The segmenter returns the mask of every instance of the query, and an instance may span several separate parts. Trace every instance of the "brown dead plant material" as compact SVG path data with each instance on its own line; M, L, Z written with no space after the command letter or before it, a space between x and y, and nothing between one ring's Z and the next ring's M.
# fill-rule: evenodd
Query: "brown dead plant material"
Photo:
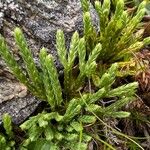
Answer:
M121 125L123 125L122 131L128 135L132 137L137 137L136 139L140 142L144 149L149 149L150 145L150 120L149 115L150 117L150 106L149 108L141 98L137 96L137 100L129 104L127 109L130 110L131 114L130 118L124 119L125 120L121 121Z
M146 105L150 106L150 99L149 101L150 95L150 51L148 49L144 49L144 50L138 53L137 54L137 58L138 58L140 63L145 66L145 69L143 71L137 72L136 76L135 77L135 81L136 79L139 83L139 92L140 96L145 103Z

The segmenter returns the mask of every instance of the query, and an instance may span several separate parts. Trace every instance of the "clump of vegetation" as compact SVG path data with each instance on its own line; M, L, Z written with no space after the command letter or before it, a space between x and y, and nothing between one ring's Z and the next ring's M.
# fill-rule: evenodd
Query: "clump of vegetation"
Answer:
M82 150L87 149L89 142L93 139L99 139L108 148L115 149L106 141L94 136L91 130L95 130L95 126L101 127L102 131L104 126L106 126L116 134L118 134L130 140L140 147L138 144L131 139L105 124L103 120L110 118L124 118L129 117L130 112L122 111L122 107L135 100L135 92L139 83L135 82L119 86L114 85L118 73L119 63L115 62L128 61L132 57L132 53L150 43L150 39L148 38L141 40L141 33L136 32L136 30L144 14L145 3L143 2L139 7L136 15L132 17L127 14L127 11L124 11L124 5L123 0L117 1L116 8L114 13L110 11L110 0L104 0L103 5L98 1L95 2L95 8L100 19L100 31L98 34L92 23L89 11L89 4L87 0L81 0L83 10L84 34L83 38L79 36L78 32L74 33L71 39L69 51L67 50L63 31L58 30L56 34L56 47L59 59L59 60L63 66L64 78L63 83L60 82L58 73L54 63L53 57L51 54L47 54L47 50L44 48L41 49L39 55L39 60L41 69L39 71L34 61L31 51L28 46L22 31L17 27L13 33L26 69L24 69L15 60L6 43L4 38L0 35L0 54L17 79L26 86L33 95L48 103L50 109L43 109L43 112L31 117L20 126L20 127L26 134L19 148L23 150L30 149L46 149L55 150L59 149ZM10 135L10 139L3 135L1 135L0 144L4 150L14 146L15 143L6 144L14 138L9 116L5 116L4 118L9 118L8 121L4 121L4 127L8 136ZM108 138L103 131L103 139ZM107 64L105 71L101 71L104 67ZM78 59L78 63L74 63L76 58ZM74 71L77 72L75 75ZM102 101L105 99L106 102Z
M9 51L3 37L0 38L1 54L7 64L11 69L16 77L23 83L27 86L32 93L43 100L47 101L50 106L50 112L44 111L44 112L32 117L21 125L22 130L27 130L28 136L23 145L24 147L28 146L35 145L42 142L42 147L46 142L53 150L64 147L71 149L87 149L88 142L92 139L89 133L85 131L84 126L88 124L91 125L95 123L97 119L92 113L92 112L96 114L100 117L115 117L121 118L128 117L131 113L120 111L123 106L130 102L134 100L134 92L137 87L137 83L132 83L118 87L113 90L112 85L115 81L116 74L118 66L117 64L113 64L106 73L102 75L101 79L97 79L96 86L96 90L94 92L88 91L84 91L82 92L78 90L85 80L86 78L90 79L96 70L96 59L101 50L101 44L97 44L96 46L89 55L87 60L85 60L86 52L85 46L85 42L84 38L79 38L77 31L73 34L70 47L70 50L67 57L64 57L67 55L65 45L64 35L62 31L58 30L56 36L57 42L57 49L60 60L64 67L64 86L65 88L64 93L62 88L58 79L58 74L54 64L53 57L49 54L48 56L45 48L42 48L39 55L41 68L41 72L38 71L33 60L31 53L27 46L27 44L21 30L17 27L14 32L15 36L16 42L20 49L20 53L22 57L26 67L26 72L24 72L14 59L12 54ZM114 97L118 97L114 103L106 107L102 107L96 103L104 98L108 98L112 99ZM79 74L76 78L72 75L72 71L74 62L76 56L80 57L79 58ZM75 84L71 84L67 81L75 80ZM74 92L69 90L76 89Z
M101 43L102 47L102 49L98 57L98 60L102 68L103 67L105 63L105 66L109 66L111 63L118 62L120 68L131 68L129 69L125 69L124 72L120 72L119 75L123 76L127 74L135 74L138 70L142 70L144 68L139 65L137 65L137 61L132 58L136 58L134 53L138 51L145 46L150 44L150 38L148 37L144 39L142 37L144 30L139 30L142 25L141 21L145 14L146 10L145 8L147 3L146 1L141 2L138 7L137 11L135 13L131 14L128 13L128 10L125 10L125 7L124 0L120 0L114 1L112 2L115 2L114 8L115 9L111 10L111 0L104 0L103 3L99 1L95 1L95 9L98 15L99 19L99 31L97 31L92 21L92 18L90 14L89 0L81 0L83 11L84 34L85 38L87 51L90 52L97 43Z

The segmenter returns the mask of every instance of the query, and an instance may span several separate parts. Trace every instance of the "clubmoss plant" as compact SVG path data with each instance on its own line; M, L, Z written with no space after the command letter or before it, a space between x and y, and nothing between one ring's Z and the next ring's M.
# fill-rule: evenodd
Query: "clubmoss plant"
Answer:
M58 76L57 70L54 63L52 55L48 54L45 48L41 49L39 56L41 71L38 70L34 62L31 52L23 35L22 31L17 27L14 32L16 43L19 47L21 56L26 67L24 72L21 67L15 60L8 48L3 37L0 37L0 54L19 81L26 85L32 94L47 102L50 107L50 111L44 110L36 116L30 118L20 126L22 130L27 131L27 137L21 145L19 149L30 149L34 146L35 150L38 145L42 150L46 147L53 150L63 148L73 150L79 149L86 150L89 142L92 138L90 132L86 131L85 125L93 126L97 119L93 114L94 113L101 118L106 117L122 118L127 117L131 114L120 110L125 105L134 100L134 94L138 85L136 82L114 88L112 86L115 81L118 68L117 62L115 63L100 77L93 78L98 67L96 61L103 48L99 42L87 56L86 52L86 44L85 37L80 38L77 32L74 33L71 40L70 49L68 54L65 45L64 33L60 30L57 31L56 38L56 45L59 58L60 61L64 67L64 91L62 88ZM113 99L116 97L115 102L107 106L102 106L97 102L100 101L104 98ZM87 79L95 86L94 91L86 90L83 88L86 84ZM74 62L76 57L80 58L77 66L79 74L75 75L73 74Z
M0 134L0 149L3 150L15 150L15 149L14 145L15 147L14 135L12 129L12 121L10 115L6 114L4 114L3 117L2 122L3 120L3 126L5 130L5 136L4 134Z
M120 0L114 1L112 2L115 2L115 9L113 12L111 9L112 1L110 0L104 0L103 3L100 1L95 1L95 9L97 13L99 20L99 29L98 33L97 31L93 24L90 12L89 1L90 0L81 0L83 11L84 36L86 44L86 48L89 53L90 53L93 48L99 43L101 43L101 51L98 56L98 57L99 62L103 67L105 63L108 67L111 63L118 61L116 62L120 62L119 65L121 68L127 64L125 63L130 63L131 59L135 57L134 53L138 51L145 46L150 44L150 38L148 37L144 39L142 39L143 32L142 30L138 30L142 25L141 21L143 17L145 14L145 7L147 3L146 1L141 2L137 9L136 13L130 15L126 9L125 11L124 0ZM134 68L135 70L137 69L135 64ZM133 65L129 67L133 68ZM130 75L130 69L128 72L129 72Z

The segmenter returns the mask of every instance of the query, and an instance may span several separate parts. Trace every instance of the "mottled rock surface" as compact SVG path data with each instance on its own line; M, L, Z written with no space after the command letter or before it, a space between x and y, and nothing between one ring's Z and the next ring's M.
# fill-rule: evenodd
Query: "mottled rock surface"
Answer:
M33 53L35 61L38 65L38 52L43 46L47 48L49 53L51 53L55 58L55 62L59 71L62 67L57 59L55 47L55 34L57 29L62 29L66 35L67 43L66 45L69 47L69 41L72 34L77 29L81 34L83 29L82 20L82 12L80 2L80 0L20 0L0 0L0 33L5 37L8 44L17 61L22 65L21 62L22 62L16 45L13 38L13 31L16 26L21 27L28 41L29 46ZM23 86L16 81L13 77L0 56L0 120L3 113L7 112L13 116L13 120L16 124L20 123L26 119L35 109L39 103L34 97L24 94L27 92Z
M1 124L2 115L5 113L9 113L12 117L14 123L16 124L20 123L32 113L36 108L40 102L39 100L38 100L34 97L30 95L27 95L27 90L25 86L17 82L11 82L13 81L2 79L4 80L0 81L0 122Z

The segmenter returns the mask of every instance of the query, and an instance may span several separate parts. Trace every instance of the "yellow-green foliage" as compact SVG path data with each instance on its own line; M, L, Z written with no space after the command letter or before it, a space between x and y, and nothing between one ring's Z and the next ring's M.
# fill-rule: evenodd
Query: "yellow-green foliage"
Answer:
M124 0L117 0L116 3L115 8L115 12L111 11L111 0L104 0L103 3L99 1L95 1L95 9L98 15L99 19L99 32L96 32L96 30L93 24L92 19L90 14L89 1L87 0L81 0L83 11L84 34L86 41L86 45L87 49L89 52L94 48L97 43L101 43L102 47L102 49L98 57L98 60L105 63L109 64L114 62L117 61L128 61L132 56L133 58L133 53L140 50L140 49L146 45L150 44L150 39L149 37L144 39L144 40L140 37L142 37L142 32L138 34L138 29L141 24L141 21L145 13L145 11L146 1L143 1L139 6L136 13L133 15L129 15L124 5Z
M3 37L0 35L0 54L17 79L24 84L25 84L32 94L45 101L49 104L50 110L43 109L43 112L35 116L31 117L20 126L22 130L26 131L26 137L20 147L20 149L43 149L56 150L60 149L81 150L87 149L88 143L92 138L89 132L85 129L85 126L94 124L97 120L96 115L102 119L106 117L122 118L127 117L131 114L128 112L121 111L121 108L134 100L135 91L138 85L136 82L113 88L113 84L116 78L118 69L118 63L110 64L113 62L128 59L133 52L150 43L150 39L148 38L141 40L140 35L135 36L136 29L138 26L144 14L144 2L140 5L136 15L132 17L128 15L124 8L123 0L118 0L116 7L115 13L110 11L110 0L104 0L103 5L98 1L95 2L95 7L100 19L100 33L97 33L93 25L89 10L89 4L87 0L82 0L84 29L84 36L81 38L76 30L71 39L69 51L67 49L65 45L64 31L58 30L56 34L56 47L59 60L63 66L64 77L64 81L61 85L58 76L57 69L54 63L53 56L49 54L45 48L40 49L39 60L41 69L39 71L34 62L31 50L28 47L27 43L21 30L17 27L14 31L15 40L26 68L24 69L16 62L13 55L9 50ZM9 117L5 116L4 123L4 127L6 130L6 134L13 138L11 123ZM110 68L106 70L104 74L100 71L101 69L99 63L101 61L109 64ZM107 106L102 106L98 102L103 100L104 98L115 101ZM8 140L4 135L0 135L0 145L6 146ZM75 67L75 58L78 58L78 62ZM89 86L89 90L84 88ZM75 70L77 73L73 74Z
M0 133L0 149L3 150L15 150L14 144L15 146L14 135L12 129L12 123L11 118L8 114L4 114L2 119L3 123L3 126L5 130L5 135Z
M97 76L95 80L94 76L97 68L96 60L102 50L101 44L99 42L89 54L87 58L86 51L85 38L80 38L77 32L74 33L71 40L70 49L69 53L66 51L64 35L62 31L58 29L56 36L57 49L60 62L64 65L64 86L65 90L62 89L58 76L57 70L54 63L53 58L50 54L48 55L45 48L42 48L40 52L39 57L41 67L41 71L38 71L34 62L31 52L28 47L25 39L20 29L16 28L14 32L17 45L19 46L21 55L26 66L25 72L29 75L26 77L22 69L15 60L13 56L8 49L3 37L0 37L0 54L17 78L28 87L33 94L43 100L47 101L50 107L50 112L44 112L32 117L21 125L22 130L27 130L27 137L21 146L25 149L32 147L36 148L36 145L43 147L43 146L47 146L54 150L64 148L62 147L68 148L73 150L78 149L87 149L88 142L92 139L88 132L84 129L84 125L89 124L94 124L97 119L93 114L94 113L101 117L114 117L121 118L128 117L131 113L120 111L123 106L134 100L134 93L137 86L136 82L121 86L114 89L111 87L115 81L118 66L116 63L111 66L106 73L102 75L102 77ZM87 77L95 85L95 92L87 91L79 92L79 90L84 84ZM98 105L96 101L100 101L104 98L113 98L117 96L116 102L106 107ZM7 134L13 136L11 125L8 117L5 117L4 121L4 125ZM77 56L79 59L78 68L80 73L74 77L73 73L74 61ZM1 137L1 143L5 140Z

